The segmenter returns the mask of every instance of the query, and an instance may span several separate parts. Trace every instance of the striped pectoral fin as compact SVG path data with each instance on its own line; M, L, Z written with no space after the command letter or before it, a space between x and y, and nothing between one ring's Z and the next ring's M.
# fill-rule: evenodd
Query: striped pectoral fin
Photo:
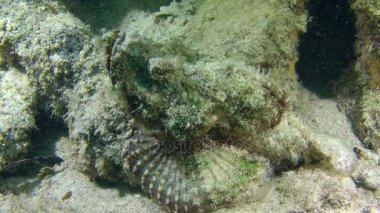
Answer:
M174 180L174 184L172 184L171 193L170 192L170 197L167 198L167 202L166 204L167 208L173 211L178 212L179 212L179 203L181 194L181 190L182 178L185 178L181 176L181 173L178 169L175 174Z
M172 204L171 208L176 212L179 212L180 207L181 191L178 191L172 198Z
M161 174L160 174L158 179L157 180L154 189L154 194L157 201L160 201L162 193L165 187L165 185L169 178L169 174L171 169L172 163L171 158L170 160L169 158L168 163Z
M179 199L179 211L177 212L195 213L200 211L200 206L199 206L194 203L194 199L198 199L198 193L193 191L194 190L199 190L191 183L186 182L188 181L184 181L183 186L183 190Z
M197 177L189 177L192 173L189 174L186 167L180 163L184 160L180 159L175 156L168 155L160 151L160 146L156 143L149 143L139 144L131 143L127 148L125 152L126 161L124 162L127 164L125 168L129 170L133 175L136 182L140 184L143 191L144 191L164 208L170 212L182 212L186 213L191 212L199 212L199 206L194 204L194 196L198 196L198 189L193 189L198 187L194 185L192 180Z
M158 201L164 209L165 208L167 207L167 199L171 199L170 198L172 191L171 187L170 189L171 181L173 180L167 179L166 179L164 183L161 184L162 188L156 193L160 195L160 197Z
M158 155L154 157L155 158L151 160L144 169L144 170L141 177L140 182L141 186L144 191L149 192L149 177L154 173L158 166L158 165L162 159L162 155L160 152Z
M130 166L130 168L132 171L132 173L134 173L136 177L141 178L145 172L145 171L153 160L155 155L157 154L157 150L155 150L149 153L144 154L139 157L138 158L137 163L136 161L132 168L132 170ZM133 165L129 165L131 166Z
M175 165L171 168L170 175L167 179L166 184L164 188L161 192L161 201L160 199L161 204L164 208L171 209L170 204L171 204L172 196L176 193L175 189L177 182L177 177L176 172L177 174L177 169Z
M189 192L186 181L183 182L183 187L182 191L181 196L178 201L178 204L179 212L188 212L189 193Z
M152 174L150 174L147 180L147 184L149 188L148 189L147 191L148 193L151 197L155 197L155 190L157 183L158 182L160 177L165 169L166 163L167 165L168 160L166 156L164 156L162 160L158 165L158 166L154 171Z
M133 168L136 164L137 164L140 159L140 155L143 150L137 146L138 145L132 143L127 149L125 153L128 164L128 168L131 172Z
M191 213L195 213L199 212L200 209L199 206L195 205L194 204L191 200L186 201L188 202L183 202L182 207L181 209L180 207L180 212Z

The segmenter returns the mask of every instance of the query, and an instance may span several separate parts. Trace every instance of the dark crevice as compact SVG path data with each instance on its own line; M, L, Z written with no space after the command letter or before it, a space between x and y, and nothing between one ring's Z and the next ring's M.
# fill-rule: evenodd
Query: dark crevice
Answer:
M124 196L128 194L136 194L143 195L144 193L141 188L135 185L123 183L123 182L114 181L106 179L99 177L95 177L95 184L99 187L103 189L115 189L118 191L119 195L120 196Z
M11 176L16 175L28 177L32 177L37 176L41 168L47 165L51 166L54 165L57 159L61 159L57 156L55 156L56 148L56 144L60 137L68 135L68 127L63 122L63 120L55 120L50 117L44 113L39 113L36 119L37 129L34 130L30 135L31 146L29 151L20 162L25 162L27 163L22 163L10 172ZM39 160L32 160L37 159Z
M30 192L37 187L43 178L48 175L53 175L59 172L49 168L55 164L59 164L64 160L55 154L56 150L56 144L59 139L60 138L68 135L68 128L63 122L63 120L55 120L53 119L45 113L41 110L36 119L37 129L30 133L31 146L28 153L22 158L8 164L0 168L0 193L6 194L11 193L17 194Z
M32 146L28 156L27 157L41 156L48 155L53 155L55 152L55 145L59 138L63 136L67 136L69 134L67 125L64 123L63 119L53 118L52 117L49 112L45 112L41 110L36 119L37 128L31 135L31 142Z
M354 57L354 46L356 30L355 29L355 17L350 7L350 2L347 0L310 0L308 6L309 20L306 33L300 36L299 51L299 60L296 66L297 73L304 86L318 95L322 97L327 97L331 96L331 92L330 87L352 64Z

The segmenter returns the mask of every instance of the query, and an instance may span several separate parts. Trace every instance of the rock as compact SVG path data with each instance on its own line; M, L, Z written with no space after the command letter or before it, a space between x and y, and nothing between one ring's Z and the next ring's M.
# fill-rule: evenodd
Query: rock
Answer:
M326 136L322 135L317 135L317 137L311 142L313 147L314 147L316 152L320 154L320 159L322 163L334 170L343 174L349 174L354 167L357 160L355 154L351 148L343 141Z
M355 122L358 134L365 145L369 148L374 149L372 150L380 149L380 92L376 91L366 90L362 95L359 105L359 111L357 114Z
M1 72L2 76L0 76L0 147L1 151L0 158L0 166L13 161L25 154L26 154L30 145L30 134L37 128L36 125L35 117L37 113L37 88L35 82L23 73L15 69L5 72Z
M374 163L370 161L360 160L359 160L351 176L354 181L357 185L369 190L373 191L380 190L380 165Z
M334 209L349 210L351 206L351 202L355 201L357 196L357 191L354 183L349 177L337 177L318 169L308 170L310 169L300 169L302 170L286 172L279 181L278 190L281 195L281 200L288 209L292 209L295 211L334 211Z

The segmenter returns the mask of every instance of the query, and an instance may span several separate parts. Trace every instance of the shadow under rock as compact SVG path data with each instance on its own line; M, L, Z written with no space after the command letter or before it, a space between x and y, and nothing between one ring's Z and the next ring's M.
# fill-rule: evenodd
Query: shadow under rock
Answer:
M95 181L96 185L100 188L105 189L114 189L118 190L120 198L128 194L139 194L144 195L144 192L139 188L141 187L133 186L132 186L126 183L121 182L117 182L111 181L101 178L96 178Z
M100 29L104 28L108 30L111 30L117 27L129 11L136 10L142 10L146 11L153 12L159 11L160 7L169 5L173 0L115 0L111 1L105 0L81 0L77 1L71 0L62 0L67 9L86 24L90 25L92 30L95 32L99 32Z
M59 171L55 171L49 167L62 162L62 158L55 156L56 148L56 144L62 136L67 136L67 128L62 121L53 121L44 115L40 115L37 119L38 130L37 130L31 134L31 148L28 154L18 161L11 163L10 170L5 170L0 172L0 193L5 194L12 193L17 194L25 192L31 192L39 184L41 180L47 176L55 175Z

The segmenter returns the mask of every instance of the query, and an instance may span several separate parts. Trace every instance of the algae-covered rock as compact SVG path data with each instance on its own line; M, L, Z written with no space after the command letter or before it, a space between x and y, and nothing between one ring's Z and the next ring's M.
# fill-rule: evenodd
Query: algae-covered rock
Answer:
M200 4L196 14L191 20L189 34L185 42L210 56L218 57L222 56L246 62L251 65L255 65L269 70L274 69L279 66L288 68L289 63L296 54L295 46L298 34L305 31L306 22L305 1L299 0L294 1L284 0L267 1L263 2L259 1L246 1L242 0L234 1L223 0L216 4L211 0L205 0ZM281 73L285 75L288 73Z
M277 187L282 196L281 200L294 210L297 211L334 211L338 209L348 211L352 210L351 203L357 199L357 195L358 193L354 183L349 177L337 177L320 170L316 169L314 170L304 170L287 172L281 179Z
M1 156L0 165L27 151L31 131L35 129L37 112L44 113L49 121L62 120L69 129L66 143L67 160L90 177L105 179L115 183L124 182L137 186L167 211L186 212L193 211L212 211L223 207L230 208L245 203L261 202L266 197L267 189L274 188L276 202L286 203L286 210L315 211L349 209L349 204L359 192L352 180L372 190L377 189L378 182L376 165L354 167L357 162L352 141L347 142L340 134L323 134L310 122L305 122L302 112L294 113L305 100L299 100L301 85L294 81L298 34L304 30L307 23L305 1L283 0L259 1L239 1L186 0L176 1L154 13L139 11L130 11L118 29L108 32L96 29L104 34L100 36L72 14L65 7L74 12L75 4L58 1L5 1L0 9L0 66L2 70L0 77L0 145L5 154ZM363 138L370 137L366 143L376 147L377 109L373 102L377 96L368 95L362 97ZM307 167L307 171L289 171L303 166ZM334 132L343 127L330 125ZM365 173L363 168L372 168L373 172ZM77 17L89 18L92 13ZM371 73L377 66L372 64Z
M357 160L355 154L352 150L351 146L348 145L342 141L337 139L321 135L312 143L316 151L320 153L321 157L320 159L324 165L335 171L348 175L354 167Z
M376 91L367 90L367 91L363 93L360 102L358 115L357 122L357 127L359 135L364 143L365 143L367 147L374 149L379 149L380 147L380 92Z
M216 3L212 0L186 0L179 2L173 1L170 6L162 7L159 12L151 14L137 12L128 14L120 27L121 31L127 30L131 34L137 34L143 37L149 36L155 43L169 43L174 40L182 42L186 46L201 53L208 58L219 61L230 59L260 68L263 72L268 72L273 78L282 79L296 78L294 66L298 58L296 50L298 35L306 30L307 18L305 0L291 0L251 1L240 0L234 1L223 0Z
M95 165L90 162L105 155L117 159L120 165L120 146L109 146L109 152L103 150L104 146L95 146L101 144L117 143L126 138L122 134L128 134L129 127L124 124L129 122L124 103L116 94L109 95L112 91L106 71L104 46L100 37L90 36L91 30L71 14L66 12L60 4L56 2L49 3L43 2L27 2L21 1L17 3L9 1L2 3L1 11L0 50L3 62L2 66L13 70L17 68L18 72L10 71L2 72L2 103L5 119L1 124L2 145L6 143L5 156L17 154L22 150L23 154L27 154L24 146L30 145L28 140L32 130L38 128L35 123L37 112L45 114L47 121L64 120L69 129L70 139L80 145L71 147L82 153L97 153L90 155L79 155L78 166L84 171L96 171ZM15 133L17 137L12 146L9 141L14 139ZM92 142L86 147L84 141ZM8 159L3 163L10 163ZM91 172L95 177L97 173ZM14 73L19 73L16 77ZM116 133L111 136L111 132Z
M75 78L74 76L78 77L83 70L82 61L77 57L86 53L85 43L89 44L89 29L77 19L70 14L66 13L58 13L58 11L52 11L46 4L35 2L27 2L21 1L17 3L7 1L2 3L1 14L7 14L2 16L2 21L0 39L0 43L4 44L8 51L3 51L4 58L13 59L7 61L8 65L20 68L21 72L26 73L37 81L39 86L39 95L46 97L50 103L50 109L58 116L62 116L65 112L65 100L63 97L64 90L72 86ZM24 11L21 14L17 11Z
M380 27L379 23L380 17L380 9L378 4L374 1L361 0L353 2L353 8L357 17L357 22L358 38L356 42L356 50L358 57L355 63L355 73L356 71L358 85L360 85L363 91L361 96L358 101L359 102L358 107L359 112L356 113L356 118L355 123L357 130L359 136L366 146L373 149L378 149L380 146L380 133L379 128L380 118L379 114L380 110L379 106L380 96L380 50L378 46L380 39L379 35L380 31Z
M352 175L353 180L360 186L366 189L370 190L375 191L380 189L380 168L377 164L370 161L360 160L359 161Z
M30 134L37 128L35 119L37 111L37 88L35 82L27 76L16 69L5 72L5 71L0 72L0 142L1 151L0 160L0 166L12 161L18 158L27 152L30 145Z

